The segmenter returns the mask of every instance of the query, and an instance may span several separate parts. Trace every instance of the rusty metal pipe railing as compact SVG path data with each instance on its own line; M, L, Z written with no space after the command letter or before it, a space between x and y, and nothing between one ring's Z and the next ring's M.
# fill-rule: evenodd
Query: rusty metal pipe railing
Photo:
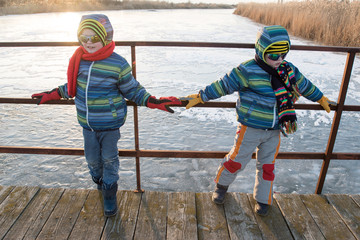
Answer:
M194 151L172 150L147 150L125 149L119 149L119 156L126 157L140 157L167 158L222 158L229 152L221 151ZM75 155L79 156L84 155L84 149L80 148L66 148L44 147L33 147L11 146L0 146L0 153L25 154L35 154L58 155ZM279 152L277 159L284 159L307 160L323 160L326 156L325 152ZM337 160L360 160L360 153L342 153L331 153L330 158ZM255 159L255 153L251 156Z
M326 150L325 153L325 157L323 161L322 167L318 181L316 189L316 193L319 194L323 191L322 190L327 172L330 162L332 152L334 147L337 134L340 123L341 116L344 108L344 104L350 79L352 69L355 57L355 53L351 52L347 55L343 78L337 103L337 108L335 112L334 118L331 129Z
M135 150L136 156L135 154L136 164L136 169L137 187L136 192L143 192L143 190L141 188L141 181L140 176L141 178L140 169L140 157L138 153L139 153L140 147L139 140L138 121L138 108L136 104L133 105L134 123L134 132L135 146ZM135 46L131 46L131 51L132 67L133 75L135 79L137 78L136 75L136 57Z
M236 104L235 102L228 102L213 101L209 102L205 102L204 104L198 105L195 107L204 108L235 108ZM36 99L26 98L1 98L0 96L0 104L37 104L37 100ZM297 110L323 110L323 108L318 104L296 104L294 105ZM74 104L74 100L70 99L66 100L67 99L63 99L59 100L53 100L42 104L49 104L68 105L72 105ZM360 111L360 105L343 105L343 111ZM136 106L136 104L135 103L131 101L127 101L127 105L130 106ZM333 110L333 111L337 110L337 106L330 106L331 110ZM180 106L176 105L172 107L183 107L187 105L184 103Z
M209 102L205 102L204 104L197 105L196 107L203 108L203 107L208 108L235 108L236 104L235 102L228 102L213 101ZM26 98L4 98L0 97L0 103L5 104L37 104L37 100L36 99ZM323 110L323 108L318 104L296 104L294 105L297 110ZM68 105L72 105L74 104L74 100L70 99L63 99L59 100L52 100L42 104L49 104ZM360 105L343 105L343 111L360 111ZM127 105L130 106L136 106L136 104L135 103L131 101L127 101ZM330 106L331 110L337 110L337 106ZM187 104L183 103L180 107L182 107L183 107ZM176 105L172 107L179 107Z
M343 110L344 111L360 111L360 106L356 105L344 105L347 90L356 53L360 53L360 48L348 47L314 46L303 46L293 45L291 50L312 51L321 51L340 52L347 53L347 58L337 106L331 108L335 113L325 153L317 152L279 152L277 159L291 159L306 160L310 159L323 160L323 163L315 193L321 194L328 168L331 160L360 160L360 153L334 153L333 150ZM228 152L216 151L186 151L164 150L140 150L138 126L138 110L135 103L128 101L127 105L134 107L134 121L135 149L129 150L119 149L119 156L136 157L137 191L142 191L140 180L140 157L171 158L223 158ZM237 43L221 43L199 42L167 42L135 41L115 41L116 46L131 46L132 67L133 73L136 79L136 54L135 47L190 47L223 48L242 48L253 49L255 44ZM76 148L50 148L30 147L0 146L0 153L37 154L76 155L84 155L84 150ZM0 42L0 47L61 47L78 46L78 42ZM0 103L11 104L36 104L36 100L28 98L0 98ZM195 107L235 108L235 102L208 102ZM321 106L317 104L295 104L295 108L301 110L322 110ZM44 104L59 104L70 105L74 104L74 100L56 100Z
M173 41L169 42L161 41L115 41L115 46L154 47L186 47L209 48L241 48L254 49L255 44L243 43L225 43L203 42L179 42ZM0 47L60 47L79 46L79 42L0 42ZM310 46L296 45L292 45L290 50L313 51L340 52L347 53L353 52L354 53L360 53L360 48L354 47L327 46Z

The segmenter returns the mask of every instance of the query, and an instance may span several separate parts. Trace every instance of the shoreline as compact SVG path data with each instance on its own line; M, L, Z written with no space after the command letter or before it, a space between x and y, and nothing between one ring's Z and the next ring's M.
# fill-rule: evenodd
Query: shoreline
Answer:
M348 47L360 47L360 14L356 14L360 9L360 2L328 2L325 0L311 0L304 2L270 3L239 3L235 5L225 4L189 3L191 2L178 3L174 3L162 1L149 1L145 0L137 1L122 0L124 1L110 0L83 0L80 2L73 0L64 0L60 2L59 0L28 0L25 4L23 0L0 0L0 16L27 14L90 11L121 10L143 10L196 9L234 9L233 14L245 17L255 22L266 25L281 25L287 29L292 35L324 45Z
M172 3L161 1L162 2L149 1L143 0L145 1L125 1L119 2L115 1L107 2L99 2L85 1L78 3L75 1L69 1L61 4L55 3L51 4L41 3L41 4L30 1L26 4L22 4L6 3L2 5L0 0L0 16L12 15L27 14L47 13L56 12L66 12L89 11L119 10L141 10L154 9L158 10L163 9L235 9L237 5L221 4L214 4L198 3L196 4L188 2L184 3Z

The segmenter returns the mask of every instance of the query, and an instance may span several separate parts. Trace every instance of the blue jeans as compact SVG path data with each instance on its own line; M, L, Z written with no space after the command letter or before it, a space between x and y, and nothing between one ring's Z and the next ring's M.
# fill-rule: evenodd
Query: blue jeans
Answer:
M83 128L84 144L85 152L85 156L90 172L91 176L97 179L102 179L104 185L109 186L115 182L117 182L119 178L118 169L119 171L119 163L117 143L120 138L120 130L102 131L91 131Z

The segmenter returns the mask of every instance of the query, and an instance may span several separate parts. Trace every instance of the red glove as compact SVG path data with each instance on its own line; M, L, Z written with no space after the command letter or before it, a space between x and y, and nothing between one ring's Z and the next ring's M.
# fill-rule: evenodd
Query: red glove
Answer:
M38 99L38 100L37 104L39 105L51 100L57 100L61 99L60 93L58 88L54 88L53 90L45 92L33 94L31 97L34 99Z
M181 101L177 98L172 96L168 97L160 97L160 99L156 99L156 97L152 96L151 95L148 99L147 103L147 107L154 109L158 109L172 113L174 113L174 111L168 106L171 105L182 105Z

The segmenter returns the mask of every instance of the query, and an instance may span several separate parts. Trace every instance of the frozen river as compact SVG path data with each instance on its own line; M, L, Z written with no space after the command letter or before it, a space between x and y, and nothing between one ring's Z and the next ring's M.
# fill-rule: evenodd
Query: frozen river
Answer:
M232 15L233 10L165 10L103 11L109 17L115 30L114 41L186 41L211 42L254 43L258 30L263 26L240 16ZM137 78L149 92L157 97L171 95L182 96L194 93L219 78L243 61L253 58L254 50L244 49L182 48L168 47L137 47ZM228 151L232 146L237 125L235 110L202 108L193 109L175 108L175 113L171 115L165 112L139 107L140 149L160 149L218 151ZM0 104L0 146L13 146L56 147L83 148L81 127L77 124L75 106ZM68 61L76 47L0 48L0 89L1 97L30 97L32 93L49 90L66 82L66 73ZM18 154L0 154L0 185L23 185L49 187L94 188L83 156L22 155ZM169 191L212 191L214 187L214 178L220 159L167 159L141 158L142 188L146 190ZM86 12L58 13L1 16L2 42L21 41L76 41L76 30L81 17ZM331 99L337 100L347 54L320 52L291 51L286 59L293 63ZM298 132L288 138L283 138L280 151L287 152L324 152L328 140L333 114L322 111L297 111L299 128ZM277 160L274 191L285 193L314 193L322 162L318 160ZM323 192L360 194L360 161L331 161ZM333 152L359 152L359 127L360 113L344 112ZM119 187L123 189L136 189L135 163L134 158L120 158ZM253 160L231 186L230 191L252 192L255 172L255 160ZM356 58L345 104L360 104L360 61ZM117 146L121 149L134 149L132 108L129 108L128 120L121 130L122 137ZM115 51L122 55L130 62L130 47L116 47ZM314 43L291 36L293 45L314 45ZM236 101L236 94L219 99L223 101ZM300 103L312 103L301 97Z

